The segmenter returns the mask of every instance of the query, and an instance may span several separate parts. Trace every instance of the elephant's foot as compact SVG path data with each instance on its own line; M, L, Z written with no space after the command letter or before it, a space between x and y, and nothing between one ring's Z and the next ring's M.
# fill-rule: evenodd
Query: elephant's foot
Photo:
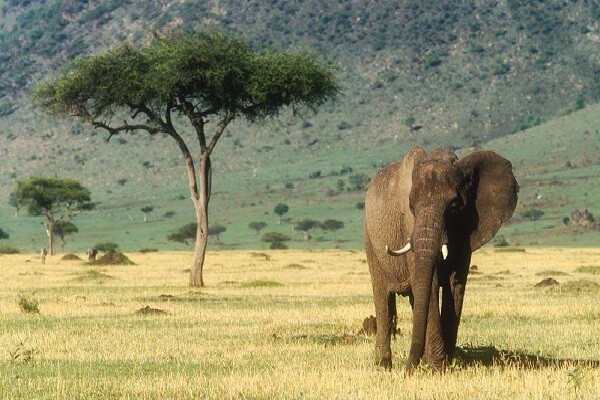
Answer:
M387 370L391 370L392 368L392 363L391 356L389 357L382 357L379 362L378 365L378 366L383 368Z
M423 360L423 364L429 369L435 372L444 373L446 370L448 363L448 361L446 357L439 358L437 357L433 359L432 358L428 358Z

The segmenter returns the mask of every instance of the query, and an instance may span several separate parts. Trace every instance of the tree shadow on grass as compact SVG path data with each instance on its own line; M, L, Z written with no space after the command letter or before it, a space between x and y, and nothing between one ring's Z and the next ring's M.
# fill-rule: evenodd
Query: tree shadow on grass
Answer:
M466 346L462 347L457 347L455 356L456 362L460 365L465 366L482 365L487 367L496 366L515 366L528 369L538 369L548 367L557 367L561 368L566 367L582 366L593 367L600 367L600 360L572 359L562 359L530 354L519 351L498 349L494 346L489 346L471 347Z

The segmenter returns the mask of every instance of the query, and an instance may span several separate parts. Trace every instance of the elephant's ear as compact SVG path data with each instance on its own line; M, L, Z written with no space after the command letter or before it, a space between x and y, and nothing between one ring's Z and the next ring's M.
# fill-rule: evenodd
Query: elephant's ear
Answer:
M414 223L414 218L409 206L409 195L412 185L412 176L414 167L425 157L425 151L418 147L413 147L402 160L391 163L376 174L374 178L370 181L365 200L365 225L366 241L371 243L374 254L379 254L383 257L387 257L385 247L387 245L394 249L399 249L405 246L410 239Z
M470 236L471 251L475 251L492 239L503 223L509 220L512 216L516 206L519 187L512 171L512 164L506 159L491 151L478 151L464 157L457 162L470 179L471 185L465 210L472 232Z

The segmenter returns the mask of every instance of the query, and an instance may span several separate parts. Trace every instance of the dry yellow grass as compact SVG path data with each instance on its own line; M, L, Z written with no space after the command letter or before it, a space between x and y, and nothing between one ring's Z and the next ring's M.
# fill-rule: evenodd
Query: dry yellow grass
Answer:
M402 332L393 344L395 369L390 373L375 368L374 338L358 334L363 319L374 312L366 258L362 252L332 251L322 252L268 251L209 252L207 258L204 289L188 288L186 269L191 255L184 253L127 254L137 266L88 267L81 261L62 261L59 256L48 258L44 266L34 255L0 255L0 399L100 398L313 399L536 399L567 398L596 399L600 397L600 290L592 285L600 283L600 276L593 267L577 273L579 267L600 265L600 249L526 249L520 252L487 248L475 253L473 260L480 272L469 277L464 315L459 334L460 356L450 372L440 375L423 370L406 379L401 366L409 342L410 312L407 300L399 298L399 326ZM39 301L39 314L23 313L16 302L20 295ZM551 275L561 284L550 288L535 288L534 284ZM166 315L138 315L134 312L146 306L166 311Z

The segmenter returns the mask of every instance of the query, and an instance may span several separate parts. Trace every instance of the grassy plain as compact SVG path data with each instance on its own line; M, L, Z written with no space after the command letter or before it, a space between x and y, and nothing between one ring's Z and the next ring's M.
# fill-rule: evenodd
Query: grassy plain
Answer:
M363 252L343 251L232 251L210 252L207 257L205 288L193 289L187 286L188 252L128 253L135 266L89 267L82 261L65 261L59 256L49 258L44 266L34 254L0 255L0 391L2 399L111 398L144 399L186 398L213 399L528 399L597 399L600 395L600 265L600 249L484 249L473 255L478 271L469 277L464 317L459 334L459 356L449 373L442 375L421 369L411 378L404 377L402 365L410 337L410 313L407 299L399 298L399 335L393 343L395 368L390 374L375 367L374 338L359 333L363 319L374 313L366 258ZM24 313L17 303L24 298L37 303L39 313ZM551 275L561 284L542 288L533 285ZM159 314L138 314L146 306L166 312Z

